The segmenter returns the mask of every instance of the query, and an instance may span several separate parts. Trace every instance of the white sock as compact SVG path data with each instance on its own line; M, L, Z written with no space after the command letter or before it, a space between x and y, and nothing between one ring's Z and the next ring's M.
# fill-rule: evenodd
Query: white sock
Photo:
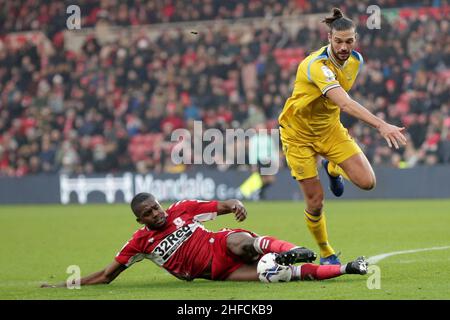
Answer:
M256 251L263 256L264 252L261 247L261 240L263 240L263 237L258 237L254 239L253 246Z
M292 272L291 281L294 280L300 280L301 278L301 266L290 265L289 267L291 268Z

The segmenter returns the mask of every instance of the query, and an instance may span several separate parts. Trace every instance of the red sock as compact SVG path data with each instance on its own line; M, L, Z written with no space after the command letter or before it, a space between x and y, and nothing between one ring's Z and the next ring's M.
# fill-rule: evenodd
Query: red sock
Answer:
M255 239L254 245L255 249L258 253L263 254L274 252L275 253L279 253L290 250L293 248L298 247L298 246L288 242L274 238L275 237L263 236L265 237L260 237Z
M300 266L301 270L301 280L321 280L333 278L342 275L341 269L341 265L317 265L308 263Z

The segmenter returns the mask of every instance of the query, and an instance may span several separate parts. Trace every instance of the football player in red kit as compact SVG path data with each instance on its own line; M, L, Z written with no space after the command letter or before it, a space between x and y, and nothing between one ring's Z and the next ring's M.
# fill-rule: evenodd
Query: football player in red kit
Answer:
M292 273L291 280L319 280L331 278L346 274L367 274L367 263L362 257L345 265L317 265L310 263L316 259L316 254L310 250L270 236L259 236L253 232L242 229L223 229L217 232L211 232L204 228L202 222L215 219L217 215L233 213L238 221L244 221L247 216L246 209L239 200L214 201L185 200L172 204L167 210L163 209L154 196L148 193L139 193L132 199L131 208L138 222L145 226L135 232L133 236L118 253L112 263L102 270L82 278L80 285L106 284L111 282L121 273L135 263L147 258L178 278L185 280L200 278L214 280L255 281L259 280L257 269L258 260L267 253L276 253L276 263L291 266ZM43 284L42 287L66 287L66 282L57 285ZM308 262L299 266L292 265L301 262Z

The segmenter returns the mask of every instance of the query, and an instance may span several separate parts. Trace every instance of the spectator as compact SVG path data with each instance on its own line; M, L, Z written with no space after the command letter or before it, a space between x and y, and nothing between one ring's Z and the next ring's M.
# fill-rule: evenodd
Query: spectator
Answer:
M53 20L66 15L61 4L41 4L48 10L38 9L39 1L4 2L0 0L2 32L34 29L44 30L58 49L52 52L27 42L17 49L8 42L0 43L0 175L12 176L60 171L70 173L122 172L135 169L140 172L185 170L185 167L170 168L171 132L177 128L189 127L193 120L203 119L205 127L216 127L223 131L229 128L252 128L259 123L274 124L291 88L298 61L312 49L326 42L326 32L317 26L301 25L295 34L289 32L287 24L267 24L261 19L242 29L224 27L219 30L207 26L194 37L178 27L158 31L154 42L142 36L135 40L124 38L104 43L88 37L80 52L67 51L61 45L56 34L62 30ZM450 44L444 4L439 11L419 16L416 9L405 8L389 21L382 20L383 31L370 30L365 27L365 2L349 1L342 8L350 15L359 15L359 49L366 62L350 94L390 122L406 124L411 143L395 154L374 136L376 132L343 115L343 121L365 150L371 162L382 165L397 165L404 162L410 166L449 162L449 68ZM106 11L111 24L124 25L201 19L272 16L326 11L331 3L324 1L231 1L201 0L186 4L176 0L144 3L140 1L116 2L86 2L87 14L82 23L93 26ZM154 143L141 158L133 156L133 138L145 136ZM385 6L404 7L404 1L388 1ZM443 46L436 51L435 42ZM164 139L152 139L162 135Z

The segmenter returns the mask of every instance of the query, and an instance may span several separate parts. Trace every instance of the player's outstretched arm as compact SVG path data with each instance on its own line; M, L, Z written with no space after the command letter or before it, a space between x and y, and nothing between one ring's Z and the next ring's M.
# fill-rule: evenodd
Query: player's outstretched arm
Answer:
M114 260L113 262L104 269L87 276L80 279L80 285L108 284L116 278L120 273L126 269L126 267ZM64 282L54 285L44 283L40 286L43 288L48 288L65 287L67 286L66 282Z
M218 207L217 214L220 215L231 213L235 213L236 220L240 222L245 220L247 216L247 212L242 202L236 199L232 199L224 201L219 201L218 203Z
M405 129L404 127L398 127L387 123L378 117L374 115L368 110L352 99L349 96L341 87L336 87L326 92L326 96L340 107L341 110L363 121L377 129L381 135L387 142L390 147L394 146L398 149L400 145L406 145L407 140L403 133Z

